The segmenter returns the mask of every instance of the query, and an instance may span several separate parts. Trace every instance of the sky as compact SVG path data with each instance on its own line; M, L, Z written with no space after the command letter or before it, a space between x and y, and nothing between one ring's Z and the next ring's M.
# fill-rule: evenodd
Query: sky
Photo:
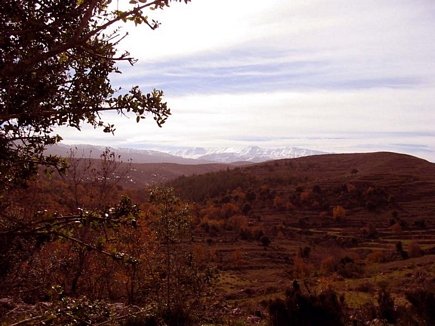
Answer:
M142 149L165 149L187 147L228 147L239 148L249 146L272 148L290 146L335 153L387 151L410 154L435 163L435 0L262 0L192 0L190 4L172 3L169 9L149 12L150 18L161 21L161 26L153 32L145 26L123 26L123 31L129 34L120 45L120 50L127 50L139 61L132 67L125 65L119 66L123 73L111 77L113 85L129 89L135 85L148 92L154 88L163 90L172 114L163 128L158 128L151 117L137 124L134 119L107 114L102 117L117 126L114 136L86 127L80 133L70 128L61 133L66 144L86 143Z

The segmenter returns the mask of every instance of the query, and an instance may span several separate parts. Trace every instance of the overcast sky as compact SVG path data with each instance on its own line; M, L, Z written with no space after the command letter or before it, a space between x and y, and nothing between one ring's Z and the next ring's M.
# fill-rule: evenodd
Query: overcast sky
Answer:
M435 0L192 0L191 4L173 3L170 8L157 12L150 12L150 18L157 18L163 25L153 32L144 26L136 28L129 26L123 28L130 33L121 45L140 61L134 67L122 66L123 74L114 76L112 80L115 86L121 86L127 89L138 84L145 92L155 88L162 89L173 114L161 130L149 119L138 124L134 120L105 114L104 118L116 124L117 129L114 136L86 128L81 133L70 129L62 133L66 143L85 143L146 149L178 147L232 147L257 146L265 148L292 146L337 153L350 152L390 151L410 154L435 162Z

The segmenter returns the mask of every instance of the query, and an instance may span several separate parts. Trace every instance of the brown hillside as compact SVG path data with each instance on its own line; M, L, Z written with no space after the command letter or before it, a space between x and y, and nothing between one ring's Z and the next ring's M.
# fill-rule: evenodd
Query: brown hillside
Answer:
M193 165L169 163L132 163L131 168L128 174L121 184L127 188L141 188L167 182L181 176L188 176L197 174L201 174L223 170L231 166L229 165L216 163Z
M295 278L304 280L311 291L318 291L330 286L345 294L349 304L354 307L372 301L376 298L375 292L380 281L386 282L397 300L403 304L405 291L424 286L435 289L434 268L435 254L435 164L407 155L384 152L374 153L321 155L275 161L218 172L176 179L171 184L182 196L197 203L197 217L199 225L197 232L197 241L207 241L216 253L216 260L222 271L218 287L226 301L249 306L280 294ZM272 241L266 250L260 242L262 233ZM403 245L403 253L396 250L398 241ZM414 275L422 276L416 285Z

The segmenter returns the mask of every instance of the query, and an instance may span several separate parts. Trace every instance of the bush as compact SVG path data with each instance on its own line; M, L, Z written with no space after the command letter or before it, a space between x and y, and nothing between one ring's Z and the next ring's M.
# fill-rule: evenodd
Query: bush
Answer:
M333 208L333 216L334 220L339 222L340 221L344 220L346 216L346 210L341 206L337 206Z
M412 310L414 311L414 315L419 317L424 324L431 325L435 324L435 309L434 311L435 303L435 297L434 293L424 289L420 289L415 291L406 293L406 299L410 302L412 306Z
M394 324L396 321L396 319L394 307L394 300L391 296L390 291L387 290L386 286L381 284L379 289L377 301L378 301L379 317L386 320L389 323Z
M384 261L385 260L384 257L383 252L379 251L375 251L377 252L373 252L367 255L366 259L366 263L380 263Z
M270 247L269 246L271 242L270 238L268 236L264 235L260 237L260 241L262 244L264 248Z
M277 299L270 301L268 307L270 318L270 324L274 326L308 326L312 325L337 326L344 325L344 315L343 311L344 297L340 297L331 289L324 291L318 295L307 295L302 293L299 288L294 286L292 290L286 290L285 299Z
M420 246L417 241L412 241L409 245L408 247L409 257L418 257L422 256L423 252Z
M351 258L347 256L341 258L338 267L337 273L342 276L346 278L356 278L361 277L364 273L364 269L362 265L357 263Z

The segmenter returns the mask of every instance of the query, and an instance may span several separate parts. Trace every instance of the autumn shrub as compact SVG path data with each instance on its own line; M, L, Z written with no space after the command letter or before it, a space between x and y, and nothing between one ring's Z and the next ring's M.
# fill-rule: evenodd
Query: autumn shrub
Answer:
M273 205L275 209L279 211L283 210L284 206L284 204L283 200L280 196L276 196L273 200Z
M296 278L306 278L310 276L313 273L314 269L314 265L311 263L307 262L301 257L296 256L294 260L294 264L293 275Z
M249 227L244 227L240 229L239 234L239 235L242 240L245 240L249 241L254 239L253 233L251 228Z
M302 202L306 202L310 199L311 195L311 191L307 190L308 191L302 191L304 192L300 193L300 199Z
M395 224L391 226L392 233L393 232L397 234L401 234L403 231L403 229L401 225L399 225L401 224L396 222Z
M418 242L417 241L413 241L409 243L408 247L408 251L409 257L413 258L422 256L423 251L422 250Z
M420 229L424 229L426 228L426 224L425 220L421 219L418 219L414 221L414 226L415 226Z
M363 265L356 262L351 258L347 256L343 256L340 260L338 264L337 273L342 276L346 278L357 278L362 277L364 273L364 269Z
M348 192L352 192L356 190L357 189L355 185L350 183L349 183L345 186L347 186L347 190Z
M404 258L404 260L409 258L409 256L408 252L403 249L403 245L402 241L397 241L395 245L396 250L400 255L403 260Z
M379 317L382 319L386 320L388 323L393 324L396 322L396 314L394 304L394 300L391 296L390 292L387 288L385 284L381 283L377 285L379 285L378 297L377 295Z
M331 256L330 256L321 260L320 265L320 271L322 275L328 275L331 273L335 272L337 268L337 264L335 259Z
M375 252L370 253L366 256L366 260L365 258L367 264L376 263L380 263L384 261L385 260L384 257L383 252L379 251L375 251Z
M268 306L270 322L271 326L313 326L317 325L330 326L338 326L345 325L344 301L344 297L339 297L336 292L331 289L326 290L317 295L311 294L304 294L298 289L294 288L286 291L284 299L277 299L269 301Z
M251 204L247 203L245 203L242 207L242 213L246 215L247 214L251 211L252 207Z
M435 325L435 296L434 292L427 289L418 289L413 291L409 291L405 293L406 299L411 303L412 307L413 314L419 321L422 325Z
M253 237L253 239L258 240L264 235L265 235L264 227L262 226L255 226L251 228L252 233Z
M358 292L369 293L373 293L375 290L375 284L371 282L366 281L356 286L355 290L356 289Z
M234 215L239 214L240 214L240 210L238 206L232 203L227 203L223 204L220 211L221 211L221 217L227 219Z
M333 208L333 217L335 221L339 222L344 220L346 216L346 210L341 206L339 205Z
M228 220L228 221L237 237L242 229L246 229L248 225L248 219L243 215L232 215Z
M231 260L234 266L238 268L239 268L245 264L245 262L243 258L243 254L241 250L238 247L231 255Z
M369 223L369 224L361 228L362 233L364 237L373 239L378 237L378 233L376 227L371 223Z
M311 251L311 247L307 246L303 247L299 247L297 252L297 256L303 258L309 258L310 256Z
M259 240L263 246L265 248L269 247L271 242L271 239L266 235L262 235L264 236L261 236Z

